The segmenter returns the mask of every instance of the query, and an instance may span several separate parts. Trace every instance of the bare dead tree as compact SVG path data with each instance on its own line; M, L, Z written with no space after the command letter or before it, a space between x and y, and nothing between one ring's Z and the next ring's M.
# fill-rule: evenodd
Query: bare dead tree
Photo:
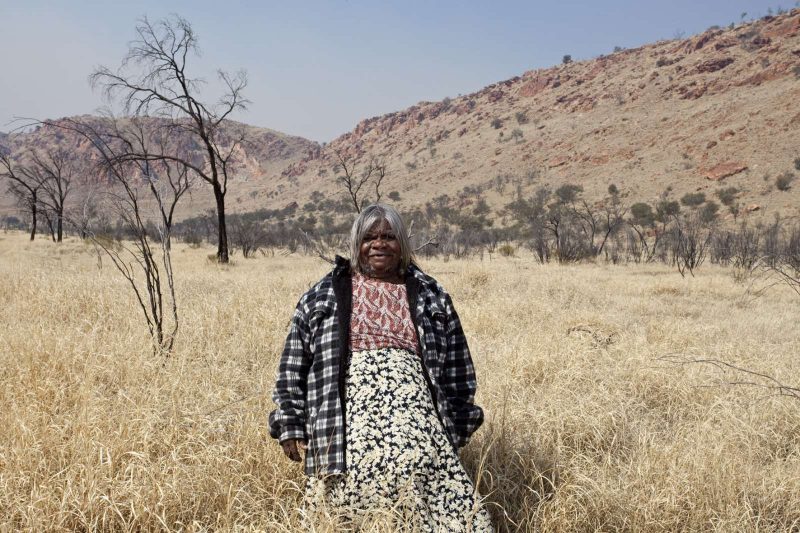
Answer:
M26 210L31 216L31 227L30 240L34 241L37 229L37 218L39 202L38 198L41 186L40 182L34 178L32 170L25 166L21 166L12 160L8 155L0 153L0 166L2 170L0 177L4 178L8 180L8 190L17 200L20 206Z
M374 188L376 201L380 201L381 196L380 187L386 173L386 166L383 161L372 156L365 167L359 173L356 158L349 156L344 150L333 150L333 155L335 162L333 169L334 173L342 173L335 178L344 186L356 213L360 213L369 201L361 191L372 181Z
M83 191L83 196L67 218L75 224L81 239L86 239L94 220L99 216L97 203L98 191L96 183L88 175L84 174L81 188Z
M687 271L694 277L694 270L705 261L712 236L712 230L704 227L695 217L683 220L675 215L671 238L673 259L674 263L683 278Z
M190 167L166 157L161 157L170 144L170 129L149 130L142 119L134 118L120 120L109 117L102 128L75 119L64 119L56 123L46 123L78 134L90 142L99 158L94 172L103 173L115 187L105 198L121 221L130 240L113 244L91 231L86 234L109 258L131 287L145 319L153 344L154 353L168 356L172 350L179 325L173 266L171 260L171 241L174 213L180 199L189 191L194 178ZM131 158L132 152L142 157Z
M196 35L188 21L176 15L152 24L146 17L136 26L137 38L131 43L119 69L115 71L101 66L89 77L93 86L100 87L109 101L120 103L126 114L137 116L155 116L168 119L172 128L188 135L200 146L200 150L188 155L185 150L177 148L146 154L135 152L120 155L125 161L160 162L172 167L181 166L185 174L195 174L211 186L216 203L218 234L217 258L220 263L228 263L229 255L225 210L225 201L229 180L235 163L234 156L246 139L243 131L228 139L222 132L223 123L235 111L245 109L249 102L242 96L248 81L244 70L232 75L220 70L218 75L226 90L216 104L208 104L200 99L202 80L188 76L188 57L198 52Z
M604 205L600 214L601 220L601 238L599 246L595 249L598 255L602 253L610 237L614 236L624 223L627 212L627 208L623 206L616 195L613 195Z
M32 150L29 155L32 167L32 174L40 185L39 202L52 217L57 242L63 242L63 226L65 214L67 197L71 191L73 181L78 171L78 163L63 149L55 149L42 151Z

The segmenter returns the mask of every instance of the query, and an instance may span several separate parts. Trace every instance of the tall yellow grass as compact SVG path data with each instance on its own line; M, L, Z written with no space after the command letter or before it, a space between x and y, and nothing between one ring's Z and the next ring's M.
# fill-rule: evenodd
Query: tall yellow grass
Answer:
M476 478L499 531L584 531L784 531L800 529L800 402L752 385L725 385L745 377L700 364L676 365L658 359L666 354L719 359L772 375L784 383L800 385L800 300L790 291L777 287L758 298L746 298L728 271L707 266L689 280L662 266L540 266L525 258L496 258L482 261L423 261L423 267L450 290L469 338L479 377L479 403L486 409L486 423L463 453L465 464ZM303 523L299 507L304 479L299 466L285 460L265 428L270 392L290 313L300 294L328 268L317 259L293 256L258 257L223 267L206 261L210 249L175 248L181 328L173 357L167 361L153 357L144 324L127 285L106 260L100 265L91 247L71 238L59 246L12 233L0 236L0 531L299 530ZM336 522L322 520L317 531L336 531Z

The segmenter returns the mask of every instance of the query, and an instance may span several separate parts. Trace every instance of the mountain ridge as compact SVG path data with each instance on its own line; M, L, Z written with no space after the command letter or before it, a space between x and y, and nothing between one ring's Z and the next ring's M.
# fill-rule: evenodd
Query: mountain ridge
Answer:
M337 152L362 169L372 157L387 165L382 190L404 209L422 208L436 198L458 208L467 208L484 198L498 217L515 194L529 194L537 187L555 188L568 182L582 186L587 199L600 202L612 183L631 201L652 201L670 187L675 200L685 194L703 192L711 200L718 187L737 188L737 201L755 217L800 215L800 199L794 186L782 191L773 185L778 175L794 172L793 160L800 156L800 105L800 8L790 12L727 28L714 27L685 39L660 41L594 58L532 70L465 95L434 102L420 102L408 108L365 119L326 145L268 130L279 137L274 149L252 149L248 172L230 185L229 205L232 212L300 205L317 195L340 196L343 191L334 168ZM210 194L194 194L178 216L189 217L214 206ZM267 146L276 138L266 134L259 142ZM276 149L282 142L288 152Z

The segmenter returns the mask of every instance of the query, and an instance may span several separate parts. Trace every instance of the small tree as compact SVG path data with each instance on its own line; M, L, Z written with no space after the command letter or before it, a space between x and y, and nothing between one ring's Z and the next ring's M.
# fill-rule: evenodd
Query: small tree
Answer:
M334 163L333 172L339 174L336 178L344 187L356 213L360 213L369 201L363 189L371 184L374 191L374 201L379 202L381 198L381 185L387 171L385 163L380 158L370 157L366 166L359 173L357 161L343 150L333 150Z
M16 198L18 203L31 217L31 227L30 240L34 241L37 229L37 218L39 202L38 198L41 185L30 168L16 164L8 155L0 153L0 165L4 170L0 173L0 177L4 178L8 180L8 191Z
M499 129L503 127L503 122L500 118L496 117L491 120L490 125L495 129Z
M191 171L187 166L164 155L170 140L171 130L148 131L141 119L135 118L119 121L111 117L102 130L88 123L70 119L50 124L77 133L90 143L97 155L96 172L106 176L115 189L106 196L108 205L119 218L125 235L131 239L112 244L101 235L89 232L88 236L109 258L131 287L147 324L155 353L170 356L179 326L171 253L172 230L175 210L179 201L190 188L192 181ZM129 157L133 152L142 156L134 159Z
M565 54L562 58L562 64L568 64L572 62L572 56L569 54Z
M676 216L671 237L673 262L683 278L687 271L694 277L694 270L700 266L705 260L712 237L712 231L704 229L702 224L693 215L685 218Z

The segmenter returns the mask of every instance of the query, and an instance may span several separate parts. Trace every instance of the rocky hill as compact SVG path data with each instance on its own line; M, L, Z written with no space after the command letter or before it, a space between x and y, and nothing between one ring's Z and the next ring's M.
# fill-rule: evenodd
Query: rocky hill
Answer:
M226 138L234 138L243 132L247 140L236 153L236 171L229 185L232 192L239 195L249 188L262 189L264 183L278 176L288 166L319 151L319 144L300 137L291 136L269 129L228 121L217 135L224 147ZM96 156L90 142L78 134L58 126L69 126L68 122L77 121L88 124L100 132L107 124L109 119L88 115L48 121L53 125L38 126L22 133L0 134L0 148L17 155L32 150L66 149L79 160L94 160ZM190 216L202 210L213 207L213 197L210 192L203 194L204 183L195 185L199 191L183 204L179 217ZM199 145L188 135L176 134L170 141L171 149L178 153L199 150ZM14 207L3 186L0 196L0 215L13 212ZM163 119L149 118L144 120L144 126L154 130L164 123ZM71 196L79 197L82 191L76 190Z
M737 201L752 218L800 215L800 180L788 188L775 186L777 177L800 173L800 154L800 9L730 28L712 28L688 39L663 41L594 58L527 72L474 93L434 102L423 102L404 110L363 120L354 129L321 149L315 142L249 126L251 137L243 158L249 163L229 188L228 204L233 212L304 204L309 198L335 197L343 193L332 169L337 151L362 167L374 156L385 162L387 171L382 189L404 208L421 207L434 198L465 209L482 196L496 215L518 190L526 194L539 186L557 187L566 182L581 185L586 199L601 199L613 182L629 202L653 200L668 187L676 200L687 193L704 192L710 200L720 187L736 187ZM11 135L2 142L16 150L48 142L41 131ZM214 206L210 194L194 194L181 213L184 217Z
M383 158L389 166L383 189L399 191L402 205L421 205L435 197L446 193L464 208L482 194L494 209L504 206L518 185L525 191L545 184L554 188L566 182L581 185L587 198L601 199L613 182L631 201L651 201L669 186L676 200L686 193L704 191L710 200L719 187L737 187L737 201L755 217L798 214L800 180L785 192L775 188L775 178L787 172L796 174L800 151L800 9L789 13L726 29L714 28L684 40L664 41L595 58L532 71L492 85L476 93L436 102L423 102L402 111L362 120L353 131L332 141L321 157L307 158L287 169L279 182L298 197L317 189L325 192L334 190L331 152L335 149L366 161L371 155Z

